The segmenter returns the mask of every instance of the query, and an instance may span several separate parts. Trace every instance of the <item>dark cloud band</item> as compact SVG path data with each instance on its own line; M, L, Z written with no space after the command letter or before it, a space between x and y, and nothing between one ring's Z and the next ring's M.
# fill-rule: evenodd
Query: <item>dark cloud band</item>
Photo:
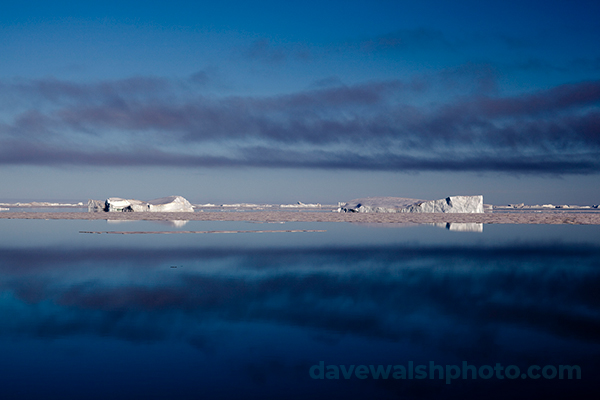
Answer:
M185 83L155 78L137 78L120 81L82 84L52 80L2 83L3 102L16 98L11 114L0 119L0 164L43 165L92 165L202 167L228 166L409 171L417 170L522 172L527 173L595 173L600 165L600 81L582 82L511 97L476 94L437 104L422 101L435 93L435 88L398 81L370 82L352 86L341 85L277 96L211 98L189 92ZM205 148L218 149L214 155Z

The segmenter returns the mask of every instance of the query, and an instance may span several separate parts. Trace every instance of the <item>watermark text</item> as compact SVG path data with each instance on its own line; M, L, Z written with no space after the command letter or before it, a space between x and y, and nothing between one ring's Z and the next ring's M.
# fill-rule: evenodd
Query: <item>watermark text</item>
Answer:
M533 365L529 366L523 370L515 365L509 365L505 367L501 364L475 366L463 361L461 365L439 365L432 361L427 364L416 364L411 360L405 365L325 365L325 361L321 361L317 364L313 365L309 368L309 374L312 379L417 379L434 379L445 380L446 384L450 384L453 380L462 379L549 379L581 379L581 368L577 365L547 365L543 366Z

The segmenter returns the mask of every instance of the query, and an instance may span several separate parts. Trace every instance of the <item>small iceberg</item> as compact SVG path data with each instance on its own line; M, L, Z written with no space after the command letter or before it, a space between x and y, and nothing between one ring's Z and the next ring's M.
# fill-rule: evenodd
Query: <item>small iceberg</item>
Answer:
M477 195L475 196L451 196L444 199L428 201L408 198L388 197L375 197L356 199L342 205L338 208L338 212L375 213L484 213L483 195Z
M90 199L88 202L88 212L151 212L194 212L194 208L188 200L181 196L169 196L152 200L146 202L133 199L126 199L115 197L108 198L103 202L99 200L94 200Z

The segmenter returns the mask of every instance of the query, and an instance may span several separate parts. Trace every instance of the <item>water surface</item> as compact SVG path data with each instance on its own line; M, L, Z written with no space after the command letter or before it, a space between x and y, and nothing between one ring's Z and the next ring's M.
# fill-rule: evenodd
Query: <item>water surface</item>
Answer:
M1 394L3 398L324 398L480 398L583 397L596 391L600 345L600 227L559 225L486 225L481 232L463 232L436 226L376 226L341 223L298 223L270 224L192 221L180 226L144 221L122 222L62 220L0 220L0 302ZM325 366L429 365L514 365L524 371L530 366L578 365L582 379L457 379L448 384L442 379L382 379L367 378L313 379L309 371L318 372L321 360ZM327 232L295 233L139 235L83 234L79 231L264 230L323 229Z

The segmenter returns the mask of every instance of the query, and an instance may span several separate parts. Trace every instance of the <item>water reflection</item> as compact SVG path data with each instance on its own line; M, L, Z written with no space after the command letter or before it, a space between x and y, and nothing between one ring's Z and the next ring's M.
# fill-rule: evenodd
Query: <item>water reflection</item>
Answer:
M529 396L523 388L549 394L570 383L569 393L590 389L589 381L555 382L512 381L507 387L503 381L458 382L449 387L438 381L408 382L379 381L319 382L308 379L308 368L320 360L335 364L406 364L407 360L458 363L464 359L473 364L579 364L587 377L599 373L596 360L600 352L600 248L593 246L561 245L506 245L493 247L401 246L245 250L241 249L120 249L0 248L0 339L55 340L86 337L91 348L103 340L114 339L138 346L150 343L170 348L175 343L200 351L194 355L210 362L211 370L200 364L180 374L179 379L198 379L200 369L205 391L217 390L222 375L236 371L234 379L243 389L229 393L261 398L288 393L277 385L315 397L328 398L331 390L350 398L368 395L419 397L453 396L462 397L467 393L512 393L512 397ZM132 347L113 355L115 360L137 348ZM180 362L193 362L182 355ZM190 396L199 394L188 387Z
M267 321L323 329L332 332L398 339L409 336L442 317L452 323L482 325L482 321L537 329L554 335L600 342L599 308L600 259L596 250L588 248L535 248L517 247L493 249L409 248L393 248L237 251L233 249L216 251L176 250L120 250L68 251L40 249L32 251L0 250L2 260L0 282L3 292L27 306L41 302L51 302L53 314L75 306L85 320L93 316L86 311L108 312L126 310L129 314L187 310L217 318ZM431 316L425 325L406 322L416 314ZM58 322L50 325L61 335ZM77 325L94 326L92 321ZM33 331L47 335L42 328ZM148 325L144 330L157 331ZM47 328L49 319L43 319ZM152 324L151 318L144 323Z
M190 220L166 220L164 221L148 221L152 223L166 226L179 228L185 226ZM113 219L109 219L105 221L111 225L131 224L133 225L139 221L131 220L123 220Z
M483 223L436 223L432 225L439 227L445 228L451 231L464 232L483 232Z

